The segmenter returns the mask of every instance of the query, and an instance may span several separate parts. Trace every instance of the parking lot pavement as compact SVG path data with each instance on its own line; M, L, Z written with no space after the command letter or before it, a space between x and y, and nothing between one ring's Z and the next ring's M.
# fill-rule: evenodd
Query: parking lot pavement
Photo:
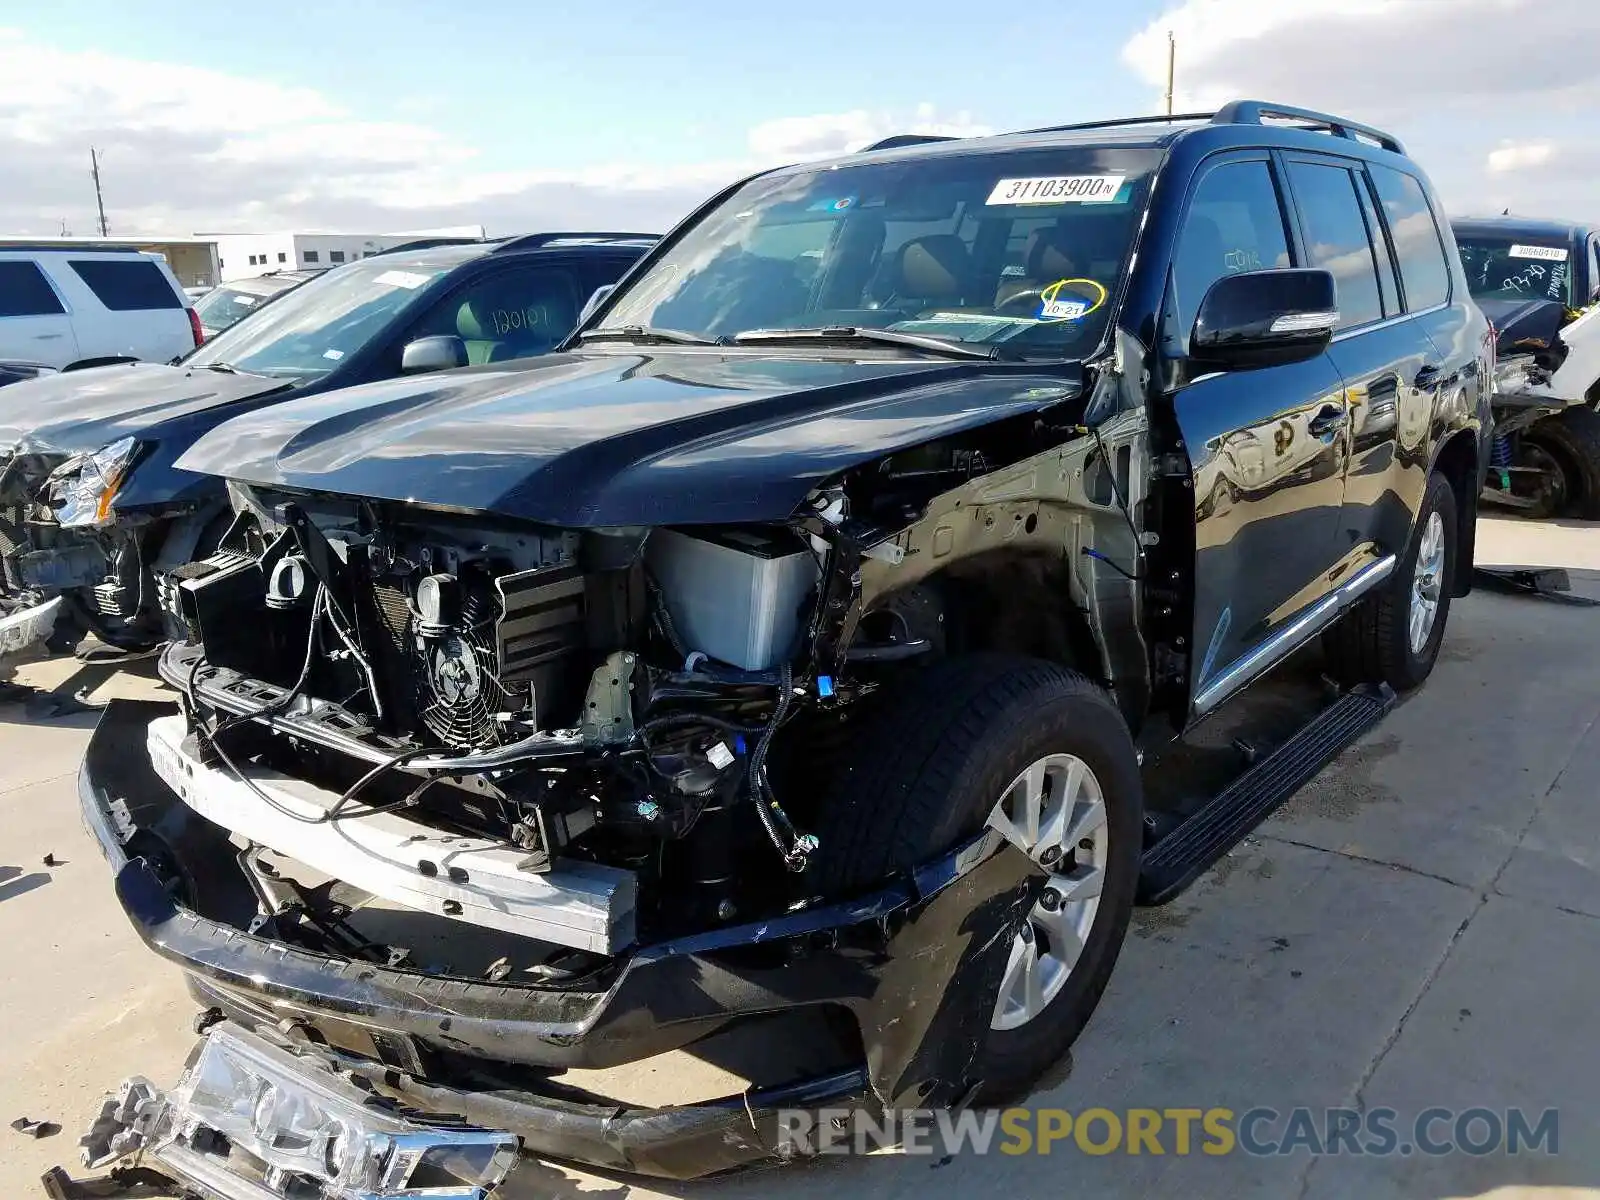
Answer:
M1444 657L1429 687L1402 705L1185 896L1163 909L1140 912L1106 998L1074 1054L1027 1103L1032 1109L1392 1108L1406 1121L1427 1108L1560 1109L1558 1155L1327 1157L1188 1154L1090 1156L1064 1141L1050 1155L841 1158L690 1186L596 1178L532 1163L513 1175L510 1197L804 1197L831 1193L911 1198L933 1190L986 1198L1065 1194L1305 1197L1557 1196L1556 1186L1600 1196L1600 1145L1590 1128L1600 1097L1600 1042L1592 1034L1600 955L1600 610L1481 592L1456 606ZM139 948L112 900L100 858L78 826L71 777L90 722L83 718L29 724L14 705L0 714L0 943L10 956L0 989L9 1037L0 1044L0 1116L59 1121L64 1132L36 1142L0 1126L0 1196L29 1195L46 1166L75 1163L74 1141L105 1088L132 1072L170 1083L191 1041L188 1005L174 976ZM1600 529L1484 521L1480 561L1588 568L1573 579L1578 592L1600 598Z

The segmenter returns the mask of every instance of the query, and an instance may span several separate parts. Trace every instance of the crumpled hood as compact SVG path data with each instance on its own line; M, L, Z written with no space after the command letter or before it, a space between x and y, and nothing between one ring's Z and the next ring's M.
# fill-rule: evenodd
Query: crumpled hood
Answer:
M67 372L12 384L0 390L0 447L66 455L93 451L126 436L147 437L158 424L228 404L285 390L290 386L283 379L146 363L130 363Z
M290 400L227 421L199 440L178 461L179 468L268 486L397 501L456 511L487 512L570 527L776 520L790 515L818 480L886 453L1076 397L1083 388L1078 364L1028 364L918 359L815 350L796 352L672 347L645 351L578 351L521 363L399 379Z

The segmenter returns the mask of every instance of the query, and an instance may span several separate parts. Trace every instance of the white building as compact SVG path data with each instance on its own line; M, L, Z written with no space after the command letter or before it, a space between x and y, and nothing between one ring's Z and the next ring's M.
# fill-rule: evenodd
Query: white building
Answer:
M409 241L433 237L483 238L486 234L482 225L377 234L358 233L286 232L266 234L226 234L206 235L216 242L220 280L224 281L257 276L273 271L324 268L352 261Z

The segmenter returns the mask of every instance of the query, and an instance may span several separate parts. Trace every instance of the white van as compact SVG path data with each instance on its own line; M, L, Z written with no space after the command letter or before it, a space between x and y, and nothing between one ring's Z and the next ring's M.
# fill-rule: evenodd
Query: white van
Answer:
M201 340L199 320L163 257L129 248L0 247L0 361L35 363L58 369L108 360L133 359L167 362L193 349Z

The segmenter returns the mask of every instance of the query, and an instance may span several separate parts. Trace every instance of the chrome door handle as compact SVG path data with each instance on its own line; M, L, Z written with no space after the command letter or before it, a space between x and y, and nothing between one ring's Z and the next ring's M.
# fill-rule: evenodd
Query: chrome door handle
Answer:
M1343 429L1348 421L1348 415L1342 407L1324 407L1309 423L1308 430L1312 436L1320 438Z

